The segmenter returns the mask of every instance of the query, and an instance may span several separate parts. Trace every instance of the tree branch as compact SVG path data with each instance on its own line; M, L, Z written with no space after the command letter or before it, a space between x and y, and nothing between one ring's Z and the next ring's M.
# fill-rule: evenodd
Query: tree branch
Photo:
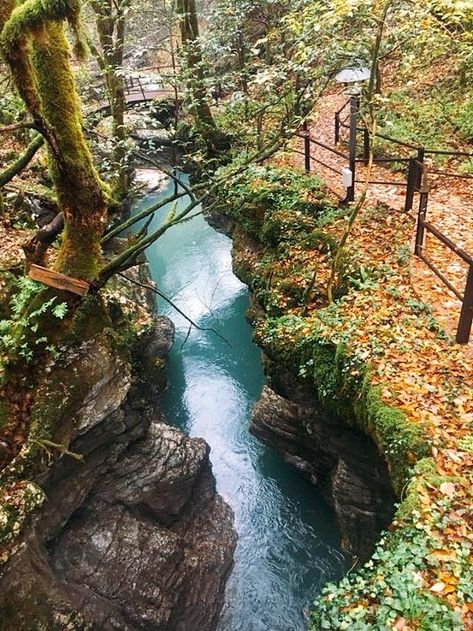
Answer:
M0 174L0 187L4 186L9 182L17 175L26 168L44 142L44 139L39 133L30 143L23 154L11 165L5 169Z
M215 329L211 327L202 327L197 324L189 317L170 299L164 294L156 288L146 284L141 283L132 279L120 272L119 271L118 275L128 281L147 290L149 290L155 293L169 304L175 310L187 321L195 328L201 331L214 333L216 335L231 347L230 342L221 334Z
M0 133L7 133L19 130L30 129L36 129L35 123L31 122L19 122L21 123L16 123L4 126L0 128Z

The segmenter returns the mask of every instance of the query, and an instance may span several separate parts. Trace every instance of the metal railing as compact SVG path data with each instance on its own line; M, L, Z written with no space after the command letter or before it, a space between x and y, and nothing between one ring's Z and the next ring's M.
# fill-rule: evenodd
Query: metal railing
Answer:
M126 95L130 95L133 93L141 93L144 102L147 100L146 93L142 83L140 77L134 77L131 75L124 75L124 86Z
M473 153L461 151L443 150L432 150L416 144L399 140L379 131L375 136L410 151L415 151L415 155L393 155L373 158L375 163L407 163L406 181L382 180L370 180L369 184L402 186L406 188L404 212L412 212L416 194L420 196L417 216L416 237L414 254L423 261L462 303L461 311L456 334L457 343L464 344L468 343L471 333L473 321L473 257L450 239L426 219L429 195L427 183L427 171L425 160L427 155L445 155L455 157L473 157ZM355 185L361 181L356 179L356 168L358 163L367 163L369 158L370 142L369 130L365 127L359 127L360 98L352 95L334 115L335 145L340 144L342 129L349 129L348 154L311 136L306 123L297 135L304 140L304 151L296 151L304 156L306 172L310 172L312 161L317 162L333 172L341 174L343 169L337 168L313 156L311 150L312 145L318 146L347 161L347 165L351 172L351 185L346 190L346 196L343 202L352 202L355 198ZM425 239L428 232L465 262L468 266L466 283L463 292L459 291L437 267L425 252ZM430 172L438 176L473 179L472 175L449 172L430 168ZM356 142L359 131L363 134L362 157L358 157L358 150L361 146ZM349 114L342 118L342 113L349 105Z
M419 199L414 254L424 262L429 268L448 288L458 299L462 304L456 335L456 342L462 344L468 344L471 333L473 321L473 257L462 248L456 245L453 241L427 220L429 189L427 182L427 170L425 166L418 164L418 168L422 168L421 183L419 190ZM463 292L459 291L438 268L425 252L426 236L428 234L434 237L468 265L466 282Z

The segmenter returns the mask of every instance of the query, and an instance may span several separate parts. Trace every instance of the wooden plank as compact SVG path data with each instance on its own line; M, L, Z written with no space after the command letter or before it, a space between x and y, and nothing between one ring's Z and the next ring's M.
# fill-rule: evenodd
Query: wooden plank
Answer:
M48 286L67 291L82 296L86 294L90 288L90 284L84 281L72 278L63 274L54 271L34 264L32 264L29 271L29 277Z

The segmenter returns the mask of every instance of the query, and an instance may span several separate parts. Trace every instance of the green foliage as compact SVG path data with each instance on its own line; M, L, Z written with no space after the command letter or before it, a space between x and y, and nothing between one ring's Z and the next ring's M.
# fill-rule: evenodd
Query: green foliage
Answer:
M460 631L464 628L459 613L454 611L443 601L427 590L421 590L422 580L420 573L424 569L428 552L435 547L435 540L424 531L412 525L381 539L372 558L361 571L342 580L339 585L328 585L323 591L322 597L315 602L311 615L311 630L377 630L382 631L393 627L398 619L403 618L409 624L414 624L419 631L430 631L434 629L445 631ZM467 559L463 554L462 571L473 578ZM374 614L374 602L377 606Z
M38 353L45 350L54 354L57 349L49 343L47 336L40 332L40 323L45 316L57 320L61 320L66 316L68 309L67 303L57 302L57 298L53 297L41 303L30 311L29 307L33 301L39 294L42 289L42 285L26 277L21 277L16 283L18 290L11 299L11 309L12 317L7 320L0 320L0 356L4 365L17 356L29 364L36 358Z
M283 241L291 240L295 234L303 230L309 233L316 227L316 217L327 209L328 205L323 192L321 180L313 176L309 177L303 173L291 168L279 168L253 165L236 181L222 191L221 200L233 218L249 233L274 248Z
M5 125L14 123L19 121L24 114L24 106L20 98L15 93L3 92L0 96L0 123L5 124Z
M447 562L443 561L433 552L438 550L439 541L435 534L435 529L443 529L447 526L448 514L455 499L443 496L430 506L428 522L422 513L425 509L420 501L419 489L430 487L439 488L448 478L438 476L434 462L427 457L417 464L405 498L398 510L393 523L395 529L381 538L371 559L361 570L348 575L338 585L328 584L315 602L311 615L311 631L356 629L360 631L376 630L383 631L394 626L402 617L407 625L423 631L438 629L444 631L460 631L464 628L459 612L453 611L445 600L439 599L426 581L427 572L434 576L440 571L455 578L457 598L460 603L471 601L473 594L473 570L470 562L471 544L452 541Z
M465 141L469 142L473 140L473 102L470 98L464 101L464 92L462 88L447 82L433 88L421 95L415 85L394 90L384 99L382 108L380 112L380 124L384 132L399 140L412 143L432 149L442 149L448 146L452 146L458 141ZM398 154L400 149L388 141L381 140L377 141L377 153L389 155ZM435 156L435 161L440 164L447 159L443 156Z
M461 439L460 438L459 445L460 449L461 449L470 453L473 453L473 434L469 434Z
M455 122L462 136L465 140L469 142L473 142L473 95L459 107Z

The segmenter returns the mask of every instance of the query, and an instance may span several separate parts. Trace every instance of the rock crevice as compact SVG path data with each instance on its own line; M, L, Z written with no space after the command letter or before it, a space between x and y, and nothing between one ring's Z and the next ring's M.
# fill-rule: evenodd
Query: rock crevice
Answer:
M251 422L250 431L263 442L273 447L292 465L321 490L325 499L335 510L340 525L344 547L359 559L364 560L370 556L380 531L388 525L392 519L395 499L386 464L370 438L347 425L344 421L326 413L313 395L297 386L288 374L278 377L279 393L265 385L261 396L254 408Z

